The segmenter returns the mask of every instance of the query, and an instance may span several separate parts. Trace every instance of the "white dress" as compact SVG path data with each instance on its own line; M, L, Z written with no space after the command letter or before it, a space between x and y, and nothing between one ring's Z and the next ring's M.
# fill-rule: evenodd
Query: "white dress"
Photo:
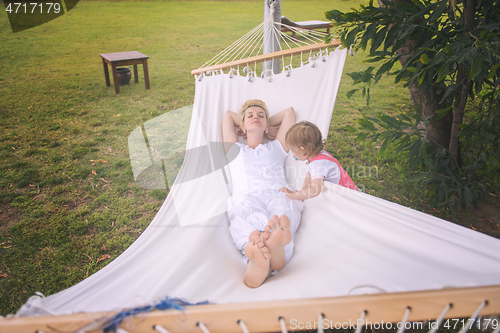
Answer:
M244 254L244 250L251 232L255 230L263 231L273 215L286 215L290 220L292 236L292 241L285 248L285 255L288 263L292 255L294 246L293 239L300 222L301 214L303 207L303 202L292 200L278 190L283 186L288 186L284 171L284 164L287 154L279 141L274 140L267 143L259 145L254 149L238 142L233 146L228 154L235 153L232 149L239 149L237 157L228 165L231 175L232 195L228 200L228 215L230 223L230 233L237 248ZM245 258L245 264L249 261Z

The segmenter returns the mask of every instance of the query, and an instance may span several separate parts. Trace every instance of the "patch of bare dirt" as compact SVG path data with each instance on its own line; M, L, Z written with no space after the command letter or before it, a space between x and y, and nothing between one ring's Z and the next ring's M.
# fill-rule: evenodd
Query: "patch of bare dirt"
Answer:
M22 217L17 213L17 209L16 207L12 207L8 204L0 203L0 234L4 234L8 233L8 229L13 225L16 224L22 220Z
M468 211L458 211L457 214L456 223L468 228L481 232L494 237L500 239L500 197L493 195L489 195L485 200L480 202L478 208L471 207ZM454 218L450 215L448 217L451 222Z

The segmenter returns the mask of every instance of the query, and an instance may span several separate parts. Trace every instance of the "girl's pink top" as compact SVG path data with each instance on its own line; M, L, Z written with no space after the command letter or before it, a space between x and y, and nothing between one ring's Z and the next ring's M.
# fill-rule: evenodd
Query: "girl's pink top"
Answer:
M309 162L310 164L314 162L314 161L327 160L331 162L336 163L335 164L340 172L340 179L338 184L342 186L350 189L357 190L357 188L354 182L347 172L344 170L336 158L335 158L329 153L324 150L322 152L315 157Z

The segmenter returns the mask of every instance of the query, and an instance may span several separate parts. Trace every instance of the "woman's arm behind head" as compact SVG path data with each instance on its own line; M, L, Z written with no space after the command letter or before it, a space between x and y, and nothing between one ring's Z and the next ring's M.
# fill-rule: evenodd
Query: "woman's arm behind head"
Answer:
M282 145L285 151L288 151L285 141L286 134L291 127L295 124L296 120L296 116L294 108L290 107L278 113L271 117L270 121L270 125L273 125L276 120L280 119L280 126L276 138ZM272 118L278 116L274 119Z
M222 127L222 139L224 143L228 143L233 144L238 141L237 133L234 126L239 126L239 117L237 113L227 110L224 115ZM230 145L224 144L225 149L227 154Z

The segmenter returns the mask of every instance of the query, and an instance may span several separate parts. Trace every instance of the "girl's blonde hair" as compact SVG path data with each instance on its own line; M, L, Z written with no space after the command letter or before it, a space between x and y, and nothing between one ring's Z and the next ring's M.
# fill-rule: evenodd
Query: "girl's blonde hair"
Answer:
M267 106L262 100L256 99L250 99L252 100L248 100L241 106L239 111L240 115L240 128L242 128L244 123L245 113L246 110L251 107L259 107L265 111L265 114L267 122L269 122L269 112Z
M286 134L285 139L286 143L288 147L301 148L301 146L304 150L304 154L308 156L315 156L319 154L324 148L324 142L320 131L318 127L312 123L307 121L303 121L293 125Z

